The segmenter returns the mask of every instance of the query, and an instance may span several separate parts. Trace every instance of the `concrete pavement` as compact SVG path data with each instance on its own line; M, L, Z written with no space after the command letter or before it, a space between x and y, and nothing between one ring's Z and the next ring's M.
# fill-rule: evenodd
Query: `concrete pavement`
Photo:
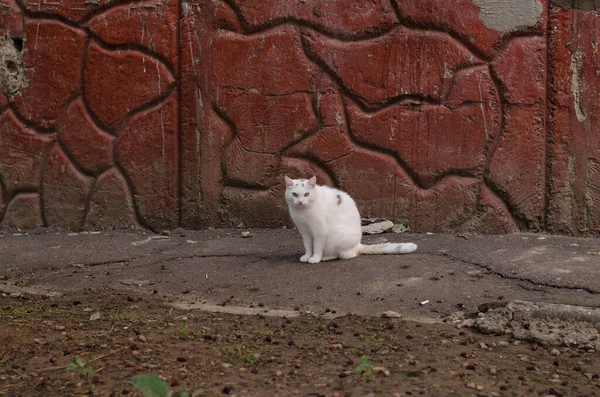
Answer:
M390 310L415 318L441 318L457 311L474 311L482 303L512 300L570 304L600 307L600 240L530 234L519 234L498 236L417 234L386 234L364 237L362 242L415 242L420 246L415 254L390 256L363 256L349 261L334 261L311 265L297 262L301 252L301 241L295 231L286 229L250 230L251 238L242 238L241 233L247 229L201 231L173 230L165 236L139 231L110 231L98 233L70 233L45 230L27 234L0 231L0 284L21 286L54 290L64 290L116 288L163 294L170 300L183 300L217 305L288 309L327 313L377 314Z

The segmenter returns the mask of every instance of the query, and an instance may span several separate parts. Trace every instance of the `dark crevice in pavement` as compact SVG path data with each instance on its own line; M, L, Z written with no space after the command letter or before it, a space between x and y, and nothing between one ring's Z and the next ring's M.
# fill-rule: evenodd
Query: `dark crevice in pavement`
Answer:
M153 261L153 262L141 264L127 267L131 269L149 267L164 264L170 263L175 261L184 260L194 259L213 258L248 258L249 260L248 264L253 264L262 260L271 260L278 257L264 255L244 254L194 254L194 255L171 257Z
M114 265L118 264L129 263L141 258L144 258L141 256L137 256L139 257L135 257L124 259L118 259L99 262L84 263L80 263L84 266L87 267L92 267L106 265ZM72 263L65 267L72 267L73 265Z
M534 281L528 278L508 275L498 271L489 266L482 263L471 261L461 258L455 256L445 252L440 254L430 253L430 255L446 257L463 263L473 265L485 270L489 273L497 276L503 279L519 281L527 283L531 285L565 290L582 291L595 295L600 295L600 291L594 290L584 286L568 286Z
M106 265L113 265L117 264L130 263L143 258L149 258L155 255L163 254L166 250L176 249L182 246L185 243L178 243L178 244L160 248L153 248L151 252L150 252L145 255L140 255L128 258L111 260L97 262L93 262L89 263L84 262L81 264L87 267L92 267Z
M148 264L144 264L144 266L148 266L168 263L179 260L183 260L201 258L235 258L252 257L254 258L265 259L269 257L258 257L254 255L248 254L193 254L195 255L181 256L166 258L152 262Z
M540 293L548 294L551 293L545 289L550 288L550 287L538 284L533 285L535 286L520 284L519 282L518 286L523 289L528 291ZM533 283L527 282L527 284L531 284Z

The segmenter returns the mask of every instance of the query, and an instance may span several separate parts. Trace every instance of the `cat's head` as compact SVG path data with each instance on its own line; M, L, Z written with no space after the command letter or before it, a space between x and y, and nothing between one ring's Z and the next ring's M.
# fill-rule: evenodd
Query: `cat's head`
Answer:
M286 176L285 177L286 189L285 196L287 203L291 206L298 208L307 208L313 203L316 198L316 175L307 180L305 179L292 179Z

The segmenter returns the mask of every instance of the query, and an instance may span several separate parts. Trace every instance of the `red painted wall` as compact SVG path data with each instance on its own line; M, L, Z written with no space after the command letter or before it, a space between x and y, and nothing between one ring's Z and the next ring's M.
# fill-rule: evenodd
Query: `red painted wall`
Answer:
M342 188L354 196L363 215L406 221L416 231L467 231L500 233L531 229L580 234L600 232L600 144L597 117L600 66L597 43L600 16L591 2L523 0L536 20L518 27L494 13L486 0L347 0L341 1L216 0L95 3L78 0L37 4L16 0L1 0L0 34L12 37L17 48L23 38L23 71L29 81L14 97L0 96L0 217L2 225L28 228L40 226L65 227L75 230L135 226L158 230L180 226L198 228L213 226L277 226L289 223L283 196L283 174L297 177L317 174L321 182Z

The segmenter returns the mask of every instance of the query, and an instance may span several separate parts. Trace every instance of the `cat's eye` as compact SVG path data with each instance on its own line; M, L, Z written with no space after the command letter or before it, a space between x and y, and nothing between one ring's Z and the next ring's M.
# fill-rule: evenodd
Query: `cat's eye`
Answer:
M308 197L309 195L308 191L307 193L304 194L304 197Z
M294 192L294 193L291 194L295 197L298 197L298 194Z

